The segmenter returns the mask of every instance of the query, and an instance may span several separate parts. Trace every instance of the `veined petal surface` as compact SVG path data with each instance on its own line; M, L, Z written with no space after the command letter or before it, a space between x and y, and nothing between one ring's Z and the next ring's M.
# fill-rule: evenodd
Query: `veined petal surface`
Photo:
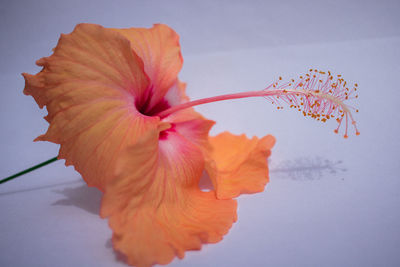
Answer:
M182 67L183 61L181 54L179 42L179 35L173 30L167 26L162 24L155 24L151 29L141 28L114 29L131 41L131 46L134 51L142 60L144 64L144 69L151 82L149 91L147 96L142 99L143 101L139 104L145 112L151 112L154 108L160 102L167 92L173 85L176 81L177 75Z
M275 137L268 135L260 139L256 137L249 139L244 134L239 136L224 132L214 137L210 137L209 140L212 148L210 158L208 158L206 168L216 190L218 199L228 199L236 197L241 194L246 193L254 193L263 191L265 186L269 180L267 159L270 154L270 150L275 142Z
M62 35L52 56L40 60L36 63L44 68L36 75L23 74L27 82L23 93L33 96L40 107L46 106L48 113L46 119L50 124L48 131L36 139L54 142L61 145L59 157L66 159L66 164L74 166L90 186L95 186L102 190L107 180L112 177L116 156L128 146L136 142L137 138L151 128L158 128L158 117L148 117L141 114L136 110L135 100L143 95L149 85L149 80L144 72L142 60L132 51L130 41L115 31L91 24L78 24L72 33L66 35Z
M115 249L126 255L129 264L141 267L156 264L167 264L176 256L183 259L185 250L199 250L202 243L212 243L220 241L236 219L236 200L217 200L214 191L202 192L197 186L204 167L203 152L193 143L175 131L171 131L165 139L158 141L159 134L157 130L143 136L143 138L124 153L119 161L116 172L117 178L112 180L108 186L102 202L101 215L109 218L109 223L113 231L113 244Z

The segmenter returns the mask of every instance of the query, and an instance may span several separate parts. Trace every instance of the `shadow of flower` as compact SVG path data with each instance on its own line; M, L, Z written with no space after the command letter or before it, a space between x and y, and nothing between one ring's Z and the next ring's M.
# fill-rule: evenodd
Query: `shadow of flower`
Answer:
M327 173L335 175L340 172L345 172L346 168L342 167L342 161L334 161L320 157L311 158L303 157L290 160L286 160L276 164L271 164L270 173L272 179L289 179L297 181L307 181L322 179ZM69 187L59 190L54 190L52 191L64 196L64 198L57 201L51 205L75 206L93 214L99 215L102 194L98 189L90 187L83 183L76 187ZM201 190L206 191L213 190L212 184L206 172L204 172L199 182L199 186Z
M118 262L127 263L127 260L125 255L115 250L113 250L115 258L116 261ZM110 239L108 239L105 245L106 248L109 249L113 249L112 241L111 237Z
M51 205L75 206L84 210L92 214L99 215L101 202L102 194L98 189L92 187L88 187L83 181L80 186L76 187L68 187L61 190L52 190L56 193L64 196L64 198L56 201ZM106 241L105 246L108 249L113 250L114 256L117 262L126 263L126 259L124 255L113 249L112 242L111 238Z
M75 206L84 210L90 213L98 215L100 211L100 207L102 194L98 189L92 187L88 187L87 185L82 183L82 185L75 187L68 187L61 190L53 190L53 192L63 195L65 198L56 201L51 205Z
M320 157L310 158L302 157L291 160L286 160L274 165L272 164L270 171L272 177L275 178L285 179L289 179L297 181L314 180L318 180L324 177L327 173L334 175L338 174L338 173L347 171L347 169L342 166L342 160L334 161L324 158Z
M9 195L22 193L35 191L42 190L50 188L59 187L63 185L70 185L75 184L82 183L82 180L80 179L76 179L78 180L74 180L65 182L57 183L46 185L35 187L11 191L0 193L0 197Z

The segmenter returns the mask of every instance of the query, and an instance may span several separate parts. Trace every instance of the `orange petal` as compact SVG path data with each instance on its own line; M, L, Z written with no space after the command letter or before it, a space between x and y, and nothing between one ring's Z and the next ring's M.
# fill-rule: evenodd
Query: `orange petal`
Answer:
M107 179L112 176L115 162L115 156L128 146L134 143L141 134L151 128L157 128L160 119L143 116L135 109L135 100L143 95L149 83L148 79L143 70L143 63L133 52L127 39L113 30L106 29L98 25L86 24L79 24L71 34L61 36L53 55L47 58L43 58L37 62L44 69L36 75L23 74L27 82L23 93L34 96L40 107L46 106L48 111L47 120L50 124L48 131L37 139L61 144L59 158L66 158L66 165L73 164L89 185L96 186L102 190Z
M151 83L150 87L152 90L148 96L150 101L144 113L146 113L159 103L176 81L177 75L182 67L183 61L180 50L178 34L166 25L160 24L155 24L152 29L140 28L114 29L130 40L132 48L135 52L144 62L144 69L147 75L149 76Z
M204 167L203 153L195 145L172 129L165 140L158 140L159 131L151 131L122 155L117 166L117 178L112 180L108 185L103 198L101 212L102 217L109 217L109 224L113 231L113 247L125 255L129 264L137 266L150 266L154 264L167 264L176 256L183 259L185 251L201 249L201 243L212 243L220 241L236 219L236 200L217 200L214 192L203 192L199 190L198 183Z
M270 150L275 142L275 137L268 135L260 139L256 137L249 139L244 135L237 136L228 132L224 132L214 137L210 137L210 143L212 147L211 158L207 163L207 170L216 190L218 199L228 199L236 197L241 194L246 193L254 193L263 191L266 184L269 180L267 158L270 154Z

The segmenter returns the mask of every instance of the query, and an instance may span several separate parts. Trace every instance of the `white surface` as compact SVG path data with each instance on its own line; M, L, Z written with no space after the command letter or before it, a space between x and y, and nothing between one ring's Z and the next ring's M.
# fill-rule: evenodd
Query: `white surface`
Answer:
M196 109L217 122L211 133L226 130L260 136L271 133L278 139L271 158L271 180L264 193L239 197L239 219L222 242L206 246L199 252L188 252L183 260L174 260L172 266L400 266L400 228L399 125L398 100L400 96L398 84L400 50L399 3L395 1L276 1L217 1L149 1L145 2L120 1L110 4L106 1L16 1L0 4L0 28L2 35L0 42L0 85L1 89L0 116L2 128L0 132L0 175L5 176L55 156L59 147L49 143L33 143L32 139L46 130L45 111L40 111L33 99L22 94L23 82L20 72L37 73L34 60L50 54L61 32L70 32L78 22L92 22L114 27L149 26L157 22L169 24L180 34L185 63L180 78L188 83L188 94L193 99L231 92L260 89L281 75L287 78L301 74L310 68L326 69L342 74L348 82L357 82L360 86L360 97L356 104L361 112L355 115L362 135L358 137L351 135L348 141L332 133L336 123L320 124L290 110L278 111L262 98L205 105ZM110 242L111 233L106 221L98 217L101 195L95 189L86 187L77 172L60 161L0 186L0 266L126 266L115 258Z

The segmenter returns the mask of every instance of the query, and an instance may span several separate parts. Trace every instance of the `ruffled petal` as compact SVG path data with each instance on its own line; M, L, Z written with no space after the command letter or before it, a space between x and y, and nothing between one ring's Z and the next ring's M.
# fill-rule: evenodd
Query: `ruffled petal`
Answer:
M267 158L270 154L270 150L275 142L275 137L268 135L260 139L256 137L249 139L244 135L237 136L228 132L224 132L214 137L210 137L210 143L212 147L212 151L210 157L207 161L206 168L211 179L219 199L230 199L244 193L251 193L262 192L266 184L269 180Z
M171 131L166 138L158 141L160 131L153 131L143 136L141 140L126 151L118 161L116 174L117 178L112 180L108 185L103 198L101 212L102 217L109 217L109 223L113 231L113 247L125 255L129 264L137 266L150 266L154 264L167 264L176 256L183 259L185 251L201 249L201 243L212 243L220 241L236 219L236 200L217 200L214 191L202 192L197 186L204 167L203 153L191 142L176 131Z
M151 81L149 94L146 98L142 99L143 102L138 104L142 107L144 113L149 113L160 102L167 92L174 84L176 82L176 78L182 66L183 62L180 50L179 40L179 36L177 33L167 26L162 24L155 24L151 29L141 28L114 29L130 40L132 48L135 52L144 62L144 68Z
M95 186L102 190L107 180L112 177L116 156L128 146L136 142L139 136L150 129L158 128L159 119L141 115L136 109L134 100L142 96L150 83L144 72L142 60L133 53L128 40L114 30L106 29L98 25L86 24L79 24L70 35L62 35L52 56L40 60L36 63L44 68L36 75L23 74L27 82L23 93L33 96L41 108L46 105L48 112L46 119L50 124L48 131L36 139L61 144L59 158L65 158L67 166L71 164L79 171L90 186Z

